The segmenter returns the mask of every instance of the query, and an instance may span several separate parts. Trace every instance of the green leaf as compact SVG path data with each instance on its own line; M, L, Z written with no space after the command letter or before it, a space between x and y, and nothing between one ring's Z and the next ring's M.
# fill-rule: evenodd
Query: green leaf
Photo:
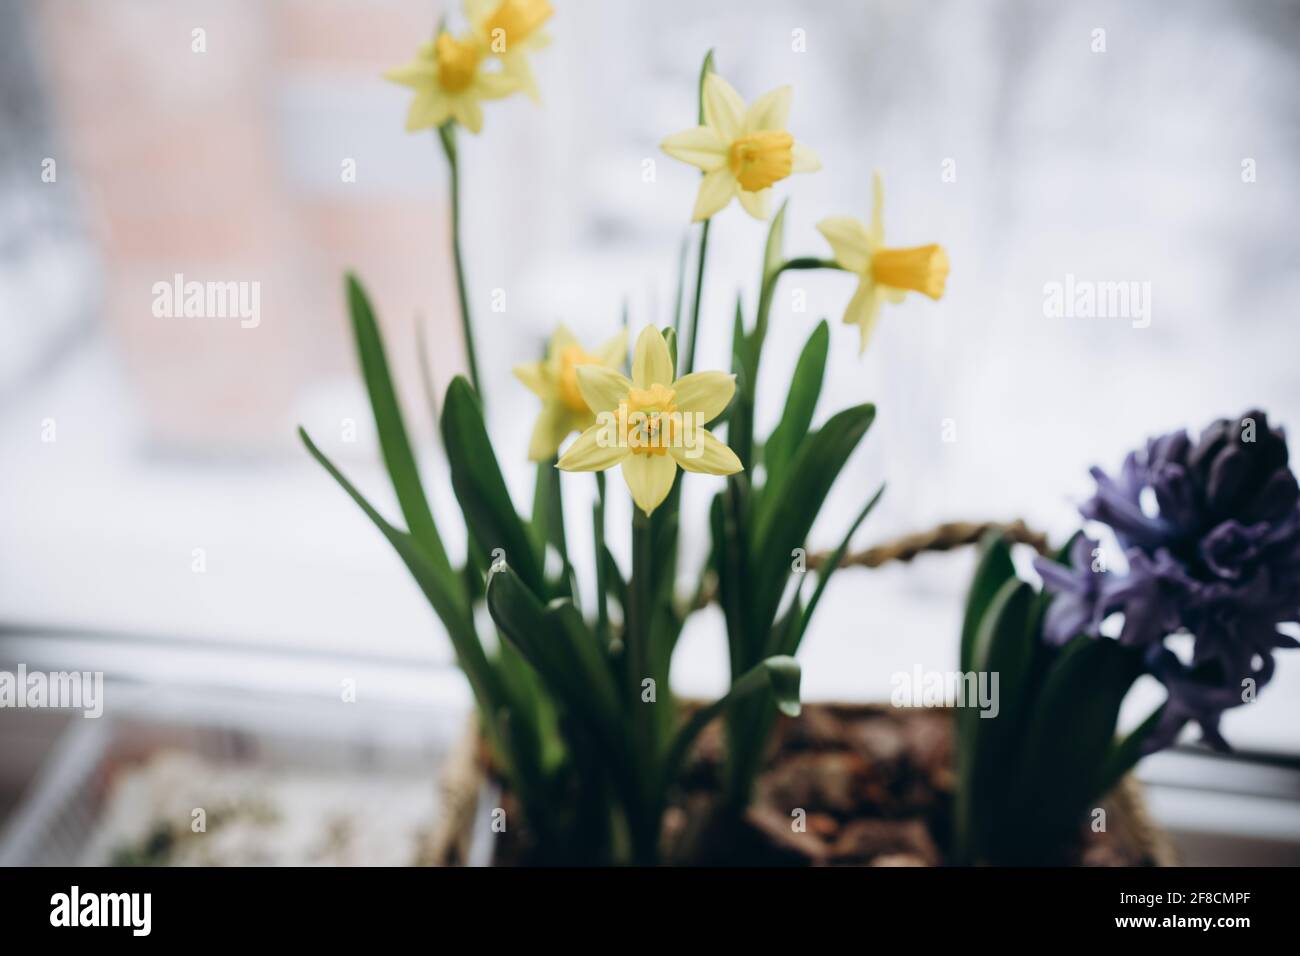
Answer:
M665 784L675 779L693 743L703 729L727 709L755 694L765 691L772 693L778 711L788 716L797 718L801 709L799 693L801 678L800 665L792 656L772 656L761 662L734 682L725 696L698 710L674 738L666 765Z
M495 711L502 701L500 686L475 632L460 580L452 568L438 568L413 536L390 525L315 445L304 429L299 428L300 437L309 452L326 470L380 530L397 552L442 621L454 646L459 663L466 674L481 706L489 713Z
M1031 626L1036 595L1031 586L1013 577L1000 586L979 623L969 666L963 673L978 675L998 674L997 715L989 717L968 702L955 713L958 739L957 773L958 777L957 830L959 844L964 852L978 860L1000 830L995 817L1009 799L1006 789L1014 775L1023 728L1020 711L1025 707L1027 691L1021 687L1031 663L1038 630Z
M802 616L802 622L799 628L799 636L794 646L784 652L792 654L805 633L820 600L832 576L840 567L849 548L852 537L883 496L885 486L883 483L867 502L851 524L839 545L817 572L818 582Z
M763 266L761 280L762 284L766 285L779 269L784 261L783 253L785 216L788 203L788 199L783 201L776 214L772 219L765 245Z
M410 533L424 550L437 571L450 570L451 566L423 489L415 459L390 374L381 335L367 296L355 275L349 274L346 279L346 289L355 342L375 421L384 461Z
M1094 786L1095 792L1098 796L1104 796L1109 793L1142 757L1142 751L1147 739L1158 725L1164 713L1166 705L1162 704L1145 719L1141 724L1122 739L1115 742L1104 763Z
M620 705L614 678L603 652L570 601L559 599L545 607L509 565L499 565L490 574L487 592L487 605L492 617L505 637L535 669L558 700L572 712L609 729L620 726Z
M491 561L495 550L502 549L506 560L533 593L545 593L542 571L533 540L513 505L486 430L480 403L468 381L458 375L447 389L441 425L454 490L465 516L466 523Z
M979 557L976 569L968 594L961 635L960 652L960 669L967 673L975 668L972 662L976 636L981 622L991 602L1004 583L1015 575L1009 547L1003 537L997 531L989 531L979 545Z
M1111 639L1080 636L1067 645L1049 670L1042 691L1029 718L1018 772L1013 779L1017 825L1026 840L1058 838L1077 827L1089 803L1102 795L1099 788L1104 784L1107 758L1113 746L1117 718L1122 701L1142 670L1140 653Z
M778 485L795 452L807 435L822 387L829 344L829 327L823 319L813 331L803 349L796 365L781 420L771 434L764 448L764 460L769 488Z
M758 608L750 619L765 631L775 617L786 579L791 572L790 560L793 549L804 546L810 530L835 480L875 418L875 405L864 404L840 411L802 444L779 481L766 489L755 510L751 556L755 576L748 591Z
M698 87L698 125L705 126L704 96L703 92L705 77L715 71L715 63L714 50L710 48L704 59L701 68Z

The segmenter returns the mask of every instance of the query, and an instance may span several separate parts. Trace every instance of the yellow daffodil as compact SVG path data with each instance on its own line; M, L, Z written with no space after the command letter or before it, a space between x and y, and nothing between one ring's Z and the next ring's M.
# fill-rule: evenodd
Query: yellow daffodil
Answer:
M919 292L937 301L943 295L949 271L949 261L945 250L938 244L896 249L884 247L883 212L883 189L880 176L877 172L873 177L874 208L870 227L850 217L833 217L822 220L816 227L831 245L836 264L860 277L858 287L845 312L843 322L860 326L861 348L864 352L878 317L882 301L897 303L910 291Z
M772 185L792 174L817 171L821 163L811 148L796 142L786 128L793 90L787 85L765 94L747 108L737 91L714 72L704 77L703 94L704 125L669 136L660 146L669 156L700 168L704 173L692 217L694 221L705 221L724 208L735 195L749 214L763 221L770 215Z
M442 126L449 118L473 132L478 134L483 124L481 101L504 97L521 88L519 79L503 70L491 71L484 68L487 57L484 47L472 33L458 39L446 31L439 33L434 41L421 46L413 62L386 72L384 78L415 90L415 96L408 113L406 128L408 132Z
M592 364L577 367L577 384L586 403L596 416L596 423L584 431L563 454L556 466L567 471L602 471L621 464L623 475L637 506L649 515L669 494L679 465L685 471L719 475L732 474L743 468L735 453L703 427L726 409L735 390L734 376L721 372L696 372L676 379L672 358L661 332L650 326L639 335L635 346L631 380L610 367Z
M594 424L595 416L584 399L578 385L577 370L582 366L597 365L615 370L622 368L626 359L627 336L624 330L591 353L586 352L568 329L561 325L551 337L544 360L515 367L513 371L516 377L542 400L542 407L531 438L528 455L531 461L545 461L554 457L561 443L572 432L585 430Z
M520 87L536 102L540 98L528 55L547 46L551 39L541 28L555 11L549 0L465 0L466 15L479 42L489 53L499 58L507 75L516 79Z

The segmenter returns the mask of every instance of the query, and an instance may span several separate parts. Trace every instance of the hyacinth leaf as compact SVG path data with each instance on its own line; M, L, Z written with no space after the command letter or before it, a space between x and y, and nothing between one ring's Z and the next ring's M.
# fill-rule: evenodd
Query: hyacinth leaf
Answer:
M1144 754L1143 749L1147 739L1159 724L1166 706L1162 704L1145 719L1141 724L1121 739L1115 742L1102 767L1094 788L1095 796L1102 797L1109 793L1136 764Z
M798 661L788 656L773 656L762 661L735 681L726 695L697 711L675 737L666 764L666 784L674 780L699 733L726 710L763 692L770 692L778 710L789 717L797 717L801 711L800 696L801 670Z
M766 629L774 618L790 568L790 555L795 548L804 546L809 532L834 482L874 420L875 405L863 404L840 411L801 445L780 481L766 488L755 514L752 550L755 578L751 589L759 604L753 620Z
M355 275L346 276L346 290L356 348L374 416L384 462L410 533L426 551L432 564L440 573L451 566L421 483L415 459L392 381L381 335L371 306L363 288Z
M1024 686L1039 635L1033 625L1036 594L1031 586L1013 577L1003 582L980 620L968 674L998 674L998 711L995 717L982 716L983 711L967 703L956 715L958 742L958 799L957 820L959 844L965 851L978 856L982 843L997 831L997 814L1006 797L1003 790L1013 775L1017 745L1023 730L1018 715L1027 694Z
M796 450L807 435L822 388L829 345L829 327L823 319L813 331L803 349L796 364L782 417L766 443L763 454L769 488L778 485Z
M1015 575L1010 549L1003 536L994 530L986 534L980 543L978 563L968 595L961 634L960 655L960 667L963 672L969 672L975 669L972 662L978 629L994 597L1006 582Z
M458 375L448 387L443 405L442 433L451 473L453 488L468 525L490 561L496 562L498 548L504 552L505 559L533 593L544 593L543 575L534 540L513 505L486 430L481 405L469 381Z
M1018 822L1025 836L1044 834L1058 838L1078 826L1089 801L1101 795L1097 790L1103 783L1102 770L1114 741L1116 723L1122 701L1141 672L1140 655L1110 639L1079 636L1066 646L1050 669L1029 719L1017 775L1013 775Z
M609 733L621 724L618 694L607 660L571 603L562 598L545 607L509 565L496 565L490 574L487 592L487 605L492 618L508 641L518 650L567 709Z

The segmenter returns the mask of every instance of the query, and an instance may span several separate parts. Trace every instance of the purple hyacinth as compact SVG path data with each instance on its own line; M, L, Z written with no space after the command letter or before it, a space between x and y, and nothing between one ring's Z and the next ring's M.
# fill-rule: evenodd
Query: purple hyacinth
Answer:
M1217 728L1223 711L1252 699L1273 675L1273 650L1300 645L1277 630L1278 623L1300 620L1300 487L1291 471L1284 430L1269 425L1263 411L1250 411L1237 420L1221 419L1208 426L1194 444L1183 430L1152 439L1142 451L1129 454L1116 479L1094 467L1097 493L1079 508L1084 517L1111 527L1129 563L1127 573L1097 573L1087 559L1094 545L1080 536L1067 567L1040 559L1037 564L1046 588L1056 594L1043 626L1046 640L1059 645L1080 634L1099 636L1101 622L1112 613L1124 614L1120 643L1144 649L1148 670L1165 684L1169 698L1158 726L1147 741L1148 752L1170 745L1186 722L1197 721L1208 744L1226 746ZM1181 631L1194 636L1190 661L1184 662L1163 645L1166 637ZM1155 507L1144 506L1143 494L1150 494Z

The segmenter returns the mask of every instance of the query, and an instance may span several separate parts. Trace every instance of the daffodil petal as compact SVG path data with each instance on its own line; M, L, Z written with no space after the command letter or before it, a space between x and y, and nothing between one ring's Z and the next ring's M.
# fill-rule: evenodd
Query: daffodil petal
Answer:
M745 111L744 101L738 92L716 73L711 72L705 78L703 86L703 101L705 124L718 130L727 142L734 140L741 134Z
M565 324L559 323L555 329L548 344L548 355L556 355L564 348L575 345L579 345L577 338Z
M450 108L448 98L440 91L434 88L418 90L413 100L407 114L406 131L411 132L441 126L450 116Z
M621 330L618 334L598 347L594 354L602 364L617 369L624 367L627 357L627 330Z
M486 20L494 13L498 4L498 0L465 0L464 9L467 20L477 25Z
M616 431L599 422L585 430L566 450L557 463L557 467L566 471L603 471L618 464L631 454L628 449L619 445Z
M707 173L725 165L728 146L718 131L712 127L701 126L671 135L660 144L660 148L669 156L699 168Z
M743 129L744 134L765 130L786 130L792 99L792 86L786 85L777 88L757 99L749 108L745 115Z
M741 471L743 466L736 454L708 430L700 429L692 435L693 440L685 444L669 448L669 453L680 467L690 472L719 475L727 475Z
M677 465L673 458L666 454L629 454L622 462L622 470L625 481L637 506L648 515L666 498L670 491L676 474Z
M516 378L532 392L540 397L545 398L549 396L553 390L546 367L544 362L539 361L515 366L512 371Z
M437 68L433 62L417 60L405 65L387 70L383 73L383 77L391 82L417 89L431 84L436 80Z
M490 72L480 71L474 83L474 91L480 99L498 99L509 95L520 89L524 89L525 85L520 76L512 72Z
M529 443L528 458L532 461L547 461L554 457L558 449L570 432L575 431L574 414L558 402L546 402L538 417Z
M830 245L836 262L843 268L851 272L862 274L866 271L871 256L871 241L866 227L858 220L848 217L829 217L819 222L816 227Z
M721 371L704 371L689 374L678 379L672 385L675 395L675 404L683 414L696 413L702 415L702 423L710 422L723 412L730 402L735 390L735 376Z
M868 279L860 283L858 288L848 305L844 317L845 323L857 324L860 332L860 354L864 353L879 318L881 303L878 287Z
M476 99L463 95L449 97L450 110L457 122L471 132L476 134L481 131L483 120L483 115L481 107Z
M620 404L626 400L632 384L626 377L613 369L602 365L590 364L579 366L575 370L579 392L593 413L610 412L616 411Z
M632 370L632 381L637 388L645 389L654 384L671 385L675 377L672 359L665 341L658 329L648 325L639 335L635 346Z
M761 221L765 221L769 218L771 211L771 188L766 188L761 190L753 192L741 189L737 193L741 206L753 217Z
M737 183L730 169L724 165L703 176L691 220L697 222L707 220L725 207L737 190Z
M812 149L804 144L797 142L792 147L793 168L792 173L810 173L820 170L822 166L820 159Z

